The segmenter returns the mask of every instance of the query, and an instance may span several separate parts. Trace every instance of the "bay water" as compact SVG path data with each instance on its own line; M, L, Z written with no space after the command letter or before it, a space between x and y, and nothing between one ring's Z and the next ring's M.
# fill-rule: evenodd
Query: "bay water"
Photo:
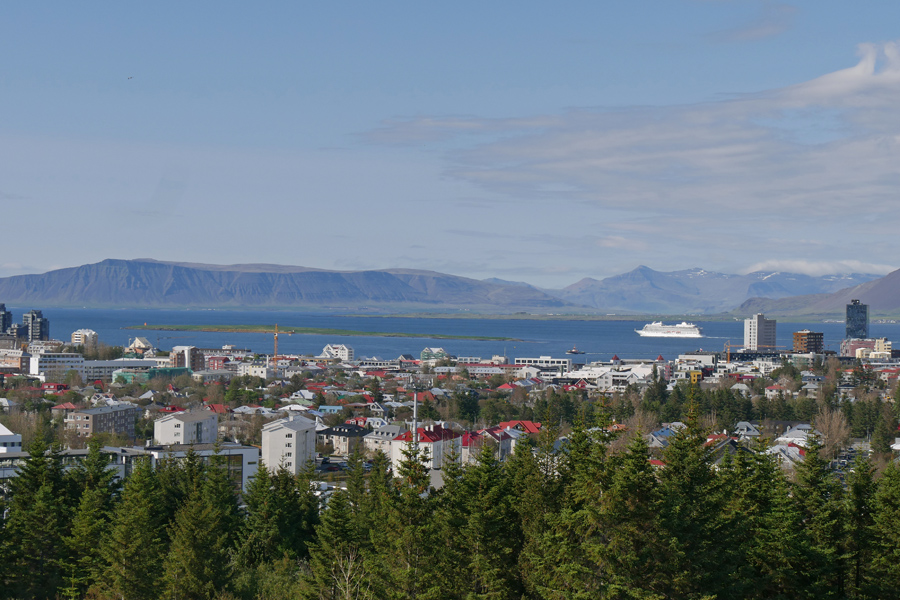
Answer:
M511 357L562 356L574 346L586 354L573 356L575 362L605 361L613 357L653 359L660 355L669 360L682 353L695 350L721 351L727 341L739 346L743 340L743 321L694 321L703 330L704 338L646 338L636 334L649 320L561 320L477 318L373 317L285 311L223 310L93 309L49 308L42 311L49 320L51 337L67 341L74 330L84 328L95 330L104 344L126 345L139 335L165 351L178 344L214 348L229 344L261 353L272 353L273 334L152 330L130 330L125 327L140 325L279 325L280 329L292 327L310 327L379 332L416 334L420 337L387 337L279 334L279 352L286 354L318 354L326 344L345 344L354 348L357 357L395 358L401 354L418 355L424 347L442 347L452 355L489 357L496 354ZM831 322L804 323L782 322L777 325L777 345L791 349L793 332L806 329L824 333L826 349L837 350L844 335L844 324ZM898 323L873 323L870 327L871 337L897 338L900 328ZM437 335L505 337L515 341L444 339L428 337ZM17 321L29 309L9 307Z

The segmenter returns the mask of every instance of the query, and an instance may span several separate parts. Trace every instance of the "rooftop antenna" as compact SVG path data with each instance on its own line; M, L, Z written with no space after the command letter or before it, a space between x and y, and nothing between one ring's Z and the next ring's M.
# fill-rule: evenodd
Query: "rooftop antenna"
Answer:
M413 391L413 443L417 458L418 456L419 443L418 430L417 407L417 382L412 385Z
M273 365L274 373L276 380L278 377L278 326L279 325L275 324L274 343L274 350Z

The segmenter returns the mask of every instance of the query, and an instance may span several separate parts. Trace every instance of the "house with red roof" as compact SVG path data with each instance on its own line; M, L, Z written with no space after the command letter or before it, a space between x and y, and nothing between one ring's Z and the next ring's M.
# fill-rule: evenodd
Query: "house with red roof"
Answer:
M449 455L454 454L459 457L461 453L461 435L438 423L417 428L419 446L426 458L426 465L431 469L440 469ZM413 443L413 433L407 430L393 439L391 445L391 460L395 474L404 458L403 451Z
M541 423L539 423L528 421L515 420L515 421L502 422L497 425L503 429L515 429L530 434L534 434L539 433L541 427Z
M506 430L498 426L473 432L466 431L461 438L461 461L465 464L474 464L485 448L490 448L495 457L502 461L506 459L512 453L514 441L513 436Z
M82 409L71 402L65 402L52 407L51 412L52 418L61 417L65 418L69 414L74 411Z

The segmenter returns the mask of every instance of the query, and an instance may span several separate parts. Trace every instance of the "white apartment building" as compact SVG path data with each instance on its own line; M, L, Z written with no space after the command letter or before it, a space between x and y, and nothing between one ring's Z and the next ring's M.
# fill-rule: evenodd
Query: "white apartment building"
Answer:
M98 341L98 333L89 329L80 329L75 331L71 335L71 343L74 345L81 345L87 347L96 345Z
M322 352L318 358L331 359L338 359L343 362L346 362L354 360L354 351L351 347L341 344L329 344L324 347Z
M262 462L271 470L284 468L294 475L298 474L310 460L314 461L316 456L316 422L301 416L289 416L289 417L267 423L262 429Z
M154 422L154 437L155 443L163 445L180 444L212 444L217 440L218 426L217 414L206 411L201 412L186 412L169 414L158 419Z
M406 427L399 425L385 425L365 435L363 439L364 447L366 455L371 457L379 450L389 457L392 455L392 441L406 431Z
M559 373L564 373L572 370L573 362L571 358L553 358L550 356L541 356L537 358L514 358L514 365L529 365L537 367L544 371L553 371Z
M68 371L73 370L83 377L84 373L84 359L83 355L75 353L42 352L31 355L29 374L38 377L45 381L49 378L62 381Z
M3 425L0 423L0 453L13 452L22 452L22 436L19 434L15 434Z
M241 376L250 376L259 377L266 380L275 378L275 371L270 366L264 365L257 365L250 363L239 363L237 369L237 374Z
M773 319L766 319L763 314L759 313L753 317L749 318L744 321L744 349L750 351L767 351L772 352L776 350L776 321Z
M84 361L83 366L83 372L82 376L85 381L94 381L98 379L105 381L112 381L113 372L119 369L128 368L152 368L157 366L157 361L153 360L139 359L124 359Z
M455 455L458 462L461 451L462 436L449 429L444 428L440 423L417 428L419 446L425 457L425 465L430 469L440 469L451 455ZM414 437L412 431L405 431L391 442L391 460L392 468L395 474L399 471L400 464L404 459L404 452L413 442Z

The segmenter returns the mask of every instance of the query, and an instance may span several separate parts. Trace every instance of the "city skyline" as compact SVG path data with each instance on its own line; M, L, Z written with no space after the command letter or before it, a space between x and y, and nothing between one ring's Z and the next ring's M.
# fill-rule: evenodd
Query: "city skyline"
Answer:
M883 0L855 7L833 2L713 1L685 0L637 6L457 3L451 7L349 4L308 7L276 2L265 11L233 3L107 7L78 7L59 3L6 6L0 24L4 88L0 108L10 117L0 124L0 198L8 223L38 224L42 242L0 258L0 276L36 273L114 258L139 258L219 264L267 263L345 270L414 268L480 278L495 277L552 287L624 273L642 264L663 272L698 267L727 273L778 270L811 274L862 272L884 275L899 266L884 258L900 251L892 202L897 177L900 131L894 108L900 92L900 6Z

